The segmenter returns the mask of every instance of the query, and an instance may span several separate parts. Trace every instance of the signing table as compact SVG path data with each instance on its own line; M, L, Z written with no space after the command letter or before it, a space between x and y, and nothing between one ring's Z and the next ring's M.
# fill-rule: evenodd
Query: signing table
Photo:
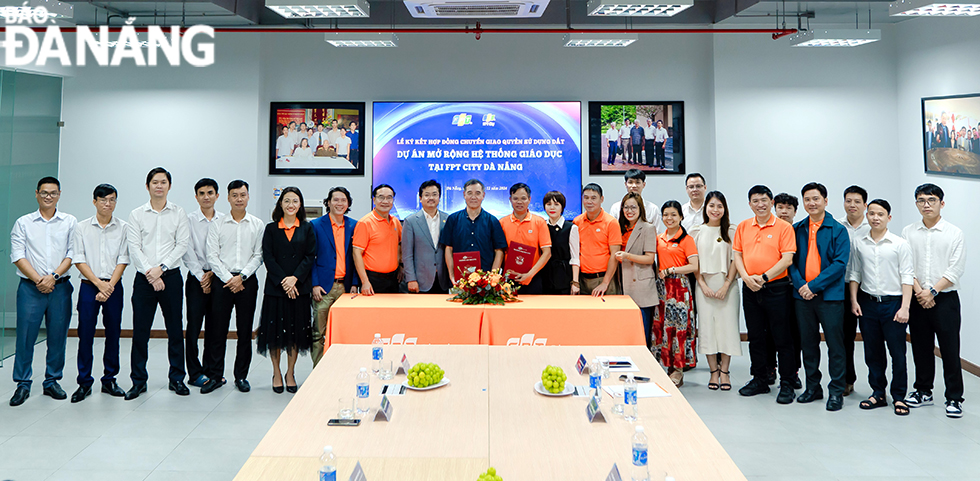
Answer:
M631 356L642 374L662 386L672 396L639 399L640 420L650 439L650 479L661 480L665 473L685 481L746 480L734 463L644 347L628 346L579 347L432 346L387 346L385 359L400 359L404 352L411 362L435 362L443 368L451 384L426 392L413 391L389 398L393 409L391 422L373 422L380 400L378 393L383 383L372 376L370 410L359 427L327 427L327 419L336 417L339 397L353 395L357 369L369 362L370 346L333 345L236 476L238 481L314 480L323 445L332 445L339 458L338 480L347 480L356 462L360 462L369 481L474 480L491 465L505 481L572 480L603 480L615 462L628 480L633 425L609 412L614 400L604 393L601 409L608 422L590 424L586 417L586 397L545 397L532 390L546 364L562 366L571 385L587 384L588 378L574 371L577 355ZM387 383L401 383L406 377L400 374Z
M467 305L447 301L448 295L396 294L382 294L371 296L344 294L330 309L325 344L369 344L375 333L381 333L387 344L455 344L523 345L645 345L640 310L628 296L608 296L601 298L586 296L520 296L521 301L500 306L486 305Z

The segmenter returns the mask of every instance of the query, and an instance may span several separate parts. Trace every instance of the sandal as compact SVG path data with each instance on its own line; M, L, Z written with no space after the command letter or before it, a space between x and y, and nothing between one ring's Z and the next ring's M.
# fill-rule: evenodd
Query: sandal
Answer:
M681 387L683 384L683 370L676 370L668 376L673 383L677 387Z
M719 385L719 384L714 382L710 382L710 378L709 377L709 382L706 387L710 390L718 390L720 386ZM720 369L716 369L709 372L713 375L715 372L720 372Z
M886 401L884 397L879 398L879 397L872 396L867 399L860 402L859 406L861 409L868 410L877 408L882 407L886 405Z
M732 389L732 385L729 383L720 383L720 390L725 391L729 391ZM730 377L730 372L728 371L720 371L720 368L719 371L720 373Z
M894 404L894 412L896 415L903 416L909 415L910 411L909 407L905 403L904 401L896 401L892 404Z

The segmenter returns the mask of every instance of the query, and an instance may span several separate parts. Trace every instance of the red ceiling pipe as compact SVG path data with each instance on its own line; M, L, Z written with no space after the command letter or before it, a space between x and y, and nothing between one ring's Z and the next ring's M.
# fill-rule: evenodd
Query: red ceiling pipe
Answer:
M647 34L734 34L738 33L759 34L771 34L774 40L797 32L797 29L745 29L723 28L716 29L704 28L643 28L627 29L619 28L611 29L589 28L462 28L342 28L286 28L278 27L268 28L214 27L215 33L373 33L422 34L463 33L467 34L488 33L555 34L582 33ZM61 32L75 32L77 27L61 27ZM109 32L119 32L121 27L110 27ZM136 27L136 31L145 32L147 27ZM43 31L46 27L31 27L35 30ZM0 27L0 32L5 32L7 27ZM92 30L97 30L97 26L92 26Z

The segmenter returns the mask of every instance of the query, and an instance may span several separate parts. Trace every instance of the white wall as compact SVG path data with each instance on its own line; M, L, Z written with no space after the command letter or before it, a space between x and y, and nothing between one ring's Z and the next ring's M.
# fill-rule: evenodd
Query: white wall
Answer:
M937 184L944 189L946 206L942 212L944 218L964 230L968 252L966 273L961 279L959 293L962 304L961 357L976 362L980 361L980 326L976 322L976 313L980 308L978 278L975 273L980 267L980 251L976 248L980 233L975 210L980 194L978 180L925 174L922 150L921 97L976 93L980 93L980 62L964 60L964 53L975 52L980 40L980 29L975 18L924 18L899 24L895 35L899 40L897 60L898 93L897 98L897 122L900 186L906 225L919 218L912 199L916 186L927 182Z

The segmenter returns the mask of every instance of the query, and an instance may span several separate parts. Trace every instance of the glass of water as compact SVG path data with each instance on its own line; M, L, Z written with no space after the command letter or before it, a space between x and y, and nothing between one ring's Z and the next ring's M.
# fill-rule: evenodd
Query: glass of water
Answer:
M354 419L356 411L354 398L350 397L343 397L338 400L339 407L338 418L347 420Z
M381 360L381 366L379 375L379 379L384 380L390 380L394 378L393 364L393 360Z

